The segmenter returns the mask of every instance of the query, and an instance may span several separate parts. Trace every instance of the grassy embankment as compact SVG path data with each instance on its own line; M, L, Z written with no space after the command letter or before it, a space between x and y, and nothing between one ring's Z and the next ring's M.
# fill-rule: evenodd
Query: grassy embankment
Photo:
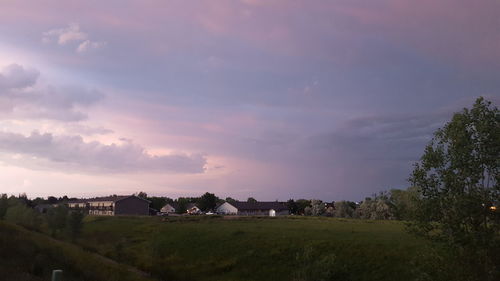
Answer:
M392 221L372 221L301 217L277 218L243 218L230 220L217 217L173 217L165 219L154 217L87 217L82 238L78 242L85 247L119 261L130 264L164 279L173 280L216 280L220 281L257 280L261 281L298 280L413 280L415 276L414 262L418 262L415 256L424 243L405 232L403 223Z
M52 269L63 269L64 281L71 281L89 280L98 281L129 281L152 280L131 269L126 266L118 264L105 258L83 250L78 246L65 242L53 239L45 234L34 232L18 226L0 220L0 280L13 281L46 281L50 279Z

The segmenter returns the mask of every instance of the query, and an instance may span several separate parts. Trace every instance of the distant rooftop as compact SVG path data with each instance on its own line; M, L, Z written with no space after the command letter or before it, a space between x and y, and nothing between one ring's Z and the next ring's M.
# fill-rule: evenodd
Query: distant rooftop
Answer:
M287 210L288 210L288 208L285 203L273 201L274 202L244 202L237 201L233 202L227 202L237 208L239 210L268 210L272 209L276 211Z
M73 200L68 201L68 203L78 203L97 202L110 202L108 201L116 202L123 199L134 196L136 195L112 195L114 196L98 197L90 198L84 199L86 198L81 199ZM144 200L146 200L145 199L138 197L136 197Z

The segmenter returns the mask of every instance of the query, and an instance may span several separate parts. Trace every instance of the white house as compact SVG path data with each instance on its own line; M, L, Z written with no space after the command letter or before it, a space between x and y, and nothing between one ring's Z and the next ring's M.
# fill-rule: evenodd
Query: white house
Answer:
M226 202L220 205L216 208L216 212L220 214L233 215L243 215L266 216L270 216L289 215L289 210L285 203L279 202L237 202Z
M186 207L186 212L189 214L199 214L203 213L201 211L196 204L192 203L188 203Z
M160 213L168 214L175 213L177 209L177 205L173 203L168 203L160 209Z

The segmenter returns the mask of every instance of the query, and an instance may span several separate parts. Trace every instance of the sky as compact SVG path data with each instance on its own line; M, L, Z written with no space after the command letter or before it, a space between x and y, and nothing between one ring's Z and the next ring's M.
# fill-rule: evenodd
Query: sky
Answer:
M0 193L17 194L24 192L30 197L53 195L83 197L142 192L158 196L198 196L208 191L224 198L228 196L243 200L251 196L259 200L285 200L291 198L313 198L325 200L360 200L382 190L407 187L410 173L436 129L443 126L453 113L470 106L479 95L500 105L500 2L496 0L419 0L327 0L303 1L285 0L156 1L150 0L124 1L48 1L0 0Z

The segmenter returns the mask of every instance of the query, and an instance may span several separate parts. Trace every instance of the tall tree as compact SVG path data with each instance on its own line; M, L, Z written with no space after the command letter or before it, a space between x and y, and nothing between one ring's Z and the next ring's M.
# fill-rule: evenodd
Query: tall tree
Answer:
M416 165L409 181L420 191L419 208L412 226L416 232L432 239L444 242L457 253L462 264L456 269L462 273L458 278L465 280L500 280L499 264L500 241L498 237L500 229L500 214L491 209L500 202L500 111L488 101L478 98L471 110L465 109L453 116L452 120L441 129L437 130L431 142L427 146L421 159Z
M51 233L54 237L55 236L57 232L62 230L66 227L68 211L68 208L62 205L59 205L58 207L52 208L48 210L46 215L47 223L49 227L51 229Z
M203 195L202 195L198 201L198 207L203 211L205 211L214 210L218 200L218 197L215 196L215 194L207 192Z
M67 225L68 231L72 240L74 241L78 236L80 234L83 227L83 220L84 216L83 212L75 211L71 211L68 216L67 221Z

